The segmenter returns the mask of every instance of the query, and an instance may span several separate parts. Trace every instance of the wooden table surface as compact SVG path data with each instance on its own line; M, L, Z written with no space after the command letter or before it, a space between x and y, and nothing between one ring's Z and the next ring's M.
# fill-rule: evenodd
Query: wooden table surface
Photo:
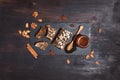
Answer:
M120 75L120 42L120 26L119 28L120 20L120 1L118 0L0 0L0 80L118 80L120 79L119 75ZM39 13L39 18L42 18L44 23L57 23L62 23L60 22L69 23L82 22L91 24L93 28L91 28L91 40L92 38L91 45L91 49L95 49L95 58L90 60L86 60L85 61L84 56L69 55L53 56L42 56L42 55L36 60L27 50L25 46L25 44L30 41L25 39L18 34L18 29L25 29L25 25L26 21L34 21L34 20L31 15L34 11L38 11ZM64 15L68 18L64 21L60 19L62 15ZM68 64L66 64L66 59L70 59L72 63ZM103 30L100 34L97 31L99 27ZM96 66L95 61L99 61L100 63L101 64L97 65Z

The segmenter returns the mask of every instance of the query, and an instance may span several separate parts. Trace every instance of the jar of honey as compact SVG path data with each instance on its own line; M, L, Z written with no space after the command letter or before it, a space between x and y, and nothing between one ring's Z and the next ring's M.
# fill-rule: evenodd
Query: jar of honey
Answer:
M77 46L81 48L85 48L88 47L89 41L89 40L88 36L80 34L76 37L76 42Z

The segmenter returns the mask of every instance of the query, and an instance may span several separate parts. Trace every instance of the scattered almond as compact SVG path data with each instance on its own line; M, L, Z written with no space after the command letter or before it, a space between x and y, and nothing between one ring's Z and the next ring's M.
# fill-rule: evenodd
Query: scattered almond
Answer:
M102 30L99 26L98 31L100 34L102 31Z
M36 18L38 16L38 12L36 11L34 11L32 15L32 16Z
M91 50L91 52L85 56L86 60L93 58L94 58L94 50Z
M90 55L91 58L94 58L94 50L91 50Z
M26 35L25 38L29 39L31 37L28 35Z
M66 62L68 64L72 63L71 62L70 59L67 59Z
M101 63L99 61L95 61L95 64L98 65Z
M67 20L67 18L64 14L63 16L62 14L61 19L63 21Z
M90 55L88 54L85 56L86 60L90 59Z
M22 32L21 29L20 31L19 29L18 32L21 36Z
M90 55L91 58L94 58L94 55Z
M27 34L31 32L30 30L26 30Z
M30 23L26 22L25 27L28 28L29 28L29 24Z
M53 50L50 50L49 53L50 56L54 56L55 54Z
M31 37L28 35L30 32L30 30L25 30L21 31L23 30L18 30L19 34L23 36L21 37L24 37L28 39Z
M24 37L28 34L24 31L26 30L23 30L21 35Z
M40 23L44 21L40 18L39 20L38 18L38 22L40 22Z
M37 25L36 23L31 23L31 27L32 29L36 29Z

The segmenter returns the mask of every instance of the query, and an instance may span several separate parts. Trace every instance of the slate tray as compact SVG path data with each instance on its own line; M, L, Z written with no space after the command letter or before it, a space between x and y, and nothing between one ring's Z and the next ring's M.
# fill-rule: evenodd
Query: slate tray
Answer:
M57 23L53 22L55 23L40 23L36 24L39 26L35 29L31 29L33 28L29 29L31 30L30 37L31 35L30 42L30 43L34 49L35 49L38 54L43 55L49 55L49 51L52 50L54 51L55 55L84 55L89 53L91 49L91 28L92 28L90 24L88 23ZM66 53L66 51L64 50L59 49L56 47L51 43L53 41L51 41L44 36L43 35L42 40L48 42L49 44L46 50L44 51L34 46L34 43L41 40L36 39L35 35L38 30L39 30L41 26L44 26L48 24L50 25L54 28L58 30L57 31L61 28L63 28L71 32L72 32L72 36L68 42L69 43L72 39L77 30L79 26L79 25L83 25L84 27L84 28L81 32L81 34L87 35L88 36L90 40L89 45L88 47L83 49L78 47L76 47L76 50L74 52L70 53ZM73 27L69 26L72 24L75 26Z

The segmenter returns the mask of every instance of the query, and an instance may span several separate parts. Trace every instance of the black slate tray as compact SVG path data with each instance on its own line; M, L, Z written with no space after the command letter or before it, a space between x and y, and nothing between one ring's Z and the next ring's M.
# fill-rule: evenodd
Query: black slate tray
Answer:
M42 23L36 24L39 26L35 29L31 29L33 28L29 29L31 30L30 37L31 35L30 42L30 43L37 53L41 55L49 55L49 51L52 50L53 50L56 55L84 55L89 53L91 49L91 28L92 28L90 24L88 23L57 23L53 22L55 23ZM76 50L74 52L70 53L66 53L66 51L64 50L59 49L56 47L51 43L53 41L51 41L44 36L42 37L42 41L43 41L45 41L49 43L49 44L46 50L44 51L34 46L34 43L38 41L41 41L41 40L36 39L35 35L42 25L43 26L48 25L46 24L49 24L50 25L58 31L60 28L63 28L71 32L72 32L72 36L68 42L69 43L72 39L77 30L79 26L79 25L83 25L84 27L84 28L81 32L81 34L87 35L88 36L90 40L89 45L88 47L83 49L78 47L76 47ZM73 27L69 26L72 24L75 26Z

